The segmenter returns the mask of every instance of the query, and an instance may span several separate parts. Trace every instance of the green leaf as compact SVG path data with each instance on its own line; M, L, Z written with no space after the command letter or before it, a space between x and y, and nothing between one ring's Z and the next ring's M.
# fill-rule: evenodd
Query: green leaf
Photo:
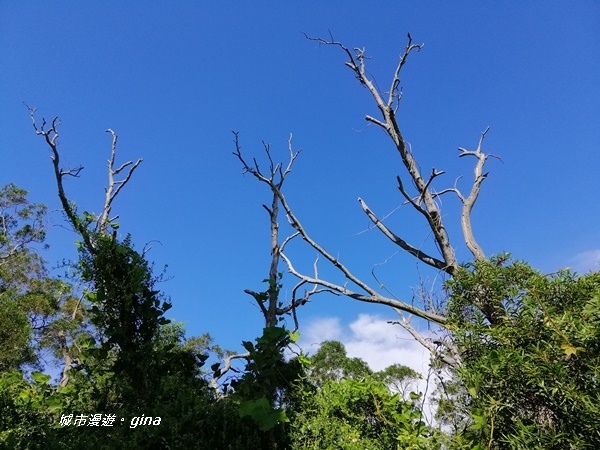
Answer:
M564 352L567 360L568 359L573 355L576 355L578 351L581 351L582 349L578 347L574 346L568 342L563 342L560 347Z
M486 418L485 414L481 413L482 414L475 414L475 413L471 415L474 421L474 422L469 428L469 429L474 430L480 430L484 428L487 422L487 418Z
M250 352L253 352L254 350L254 346L252 342L246 341L242 341L242 344L244 348Z
M289 419L283 409L272 410L266 397L262 397L257 399L242 402L239 407L239 413L240 417L244 417L249 416L258 424L261 431L267 431L275 427L280 422L289 422Z
M300 333L298 332L292 332L294 333L290 333L290 339L291 343L295 343L299 340L300 336Z
M62 398L57 395L54 395L46 399L46 404L48 408L49 411L52 412L56 411L62 408L63 406L63 402Z
M471 386L469 388L468 386L468 391L469 395L473 398L477 398L477 389L475 387Z
M500 365L500 357L497 351L496 350L492 350L491 352L490 350L489 356L490 364L493 369L498 369Z
M310 366L311 362L311 358L301 354L297 356L297 360L302 366L306 367Z
M421 398L422 397L422 393L409 392L411 393L409 395L411 400L417 400Z
M38 371L31 373L31 375L33 380L38 384L45 384L49 382L51 378L51 376Z

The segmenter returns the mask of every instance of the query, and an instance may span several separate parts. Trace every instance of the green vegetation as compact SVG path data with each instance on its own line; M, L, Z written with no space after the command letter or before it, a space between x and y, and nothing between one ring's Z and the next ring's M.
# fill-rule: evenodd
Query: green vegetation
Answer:
M462 355L462 364L454 373L454 379L468 395L458 396L449 415L449 421L459 417L468 418L463 427L463 436L485 448L524 448L533 449L598 448L600 444L600 322L600 272L578 277L566 270L546 277L522 262L509 262L507 255L467 265L448 284L450 295L449 308L454 329L453 338ZM507 312L501 325L490 327L473 304L480 295L493 296L504 305Z
M211 372L202 368L212 346L209 337L186 339L182 325L163 318L170 304L155 287L157 279L144 255L134 250L130 236L121 241L112 236L92 233L93 253L80 245L79 277L87 283L85 296L79 302L70 285L49 276L35 246L44 244L44 207L28 203L24 191L12 185L2 188L0 200L5 225L2 233L0 313L2 332L0 391L0 448L118 448L123 441L131 448L206 448L375 449L494 448L584 449L600 447L600 382L600 272L578 277L567 271L546 276L506 255L465 265L447 283L450 338L460 354L461 364L451 370L451 378L444 381L444 398L440 398L437 425L427 424L420 409L420 394L407 391L420 376L405 366L395 365L375 374L362 359L348 357L342 343L326 341L313 356L300 355L288 360L281 352L299 336L281 327L266 327L256 343L243 342L249 353L245 370L229 387L230 395L218 395L210 385ZM62 384L55 384L40 369L39 354L50 348L60 362L69 363ZM76 419L77 414L116 416L114 427L60 426L61 416ZM477 307L481 295L503 304L506 312L501 323L491 326ZM161 417L158 426L133 426L132 417Z

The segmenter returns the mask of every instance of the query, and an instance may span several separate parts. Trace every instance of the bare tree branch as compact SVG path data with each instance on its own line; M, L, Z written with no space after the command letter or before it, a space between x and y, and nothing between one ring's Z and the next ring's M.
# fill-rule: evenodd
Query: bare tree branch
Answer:
M352 51L332 37L328 40L306 36L310 40L326 45L332 45L341 49L347 58L346 64L353 72L358 80L370 93L382 117L366 116L366 120L383 128L391 139L400 155L408 176L417 191L417 195L411 195L405 187L402 177L397 177L399 191L409 204L425 218L432 233L436 244L441 254L441 259L421 252L394 233L378 219L362 200L358 200L369 218L386 237L406 251L427 264L453 275L459 267L441 215L441 206L435 202L440 196L449 192L455 193L463 205L461 215L461 226L465 243L476 259L485 259L485 254L474 237L471 221L471 213L480 191L481 186L488 174L482 172L488 157L498 158L494 155L482 153L482 144L489 127L482 133L476 151L470 151L460 148L461 156L473 156L478 159L474 169L475 178L468 197L461 194L455 183L454 187L436 191L432 186L433 180L445 172L433 169L430 176L425 180L408 144L404 140L396 116L397 109L401 95L400 73L412 51L420 51L423 46L413 44L412 37L408 33L408 41L392 78L389 91L383 94L367 72L365 49L356 48Z
M109 218L113 202L123 187L127 184L134 172L144 159L138 159L135 164L131 161L124 162L117 170L114 167L116 155L118 137L112 129L107 129L106 132L110 133L112 137L111 156L108 162L108 186L105 190L105 201L102 212L98 218L96 225L96 231L106 235L108 225L114 220ZM123 169L130 167L124 179L122 180L115 180L115 175L118 175Z
M425 205L425 209L417 208L426 218L432 230L441 252L445 263L445 270L451 273L458 267L446 230L440 218L440 213L428 187L431 180L427 182L423 179L415 159L405 144L396 119L393 103L396 97L400 82L399 75L402 68L406 62L409 54L414 50L420 50L423 45L412 45L412 39L409 34L409 39L404 53L401 57L392 80L390 91L386 102L373 82L366 73L365 64L365 51L360 49L355 49L355 55L346 47L338 42L315 39L326 45L335 45L343 49L350 60L345 63L355 74L362 85L368 89L382 115L382 119L377 119L367 116L367 120L380 126L385 130L394 143L408 172L416 187ZM414 205L420 205L420 202L410 202Z
M363 302L380 304L397 308L415 315L422 318L440 325L444 325L447 320L444 316L426 311L401 301L387 297L381 295L362 282L360 283L366 287L367 294L362 294L349 289L344 285L344 286L318 278L310 277L299 272L295 269L290 259L282 252L281 256L287 264L289 272L307 283L322 286L327 289L334 292ZM347 268L336 259L335 260L340 270L350 273ZM351 278L356 278L350 274Z
M346 64L355 74L360 83L368 89L382 115L381 120L367 115L366 120L379 126L385 130L394 143L401 157L405 167L418 192L417 199L412 198L404 188L401 178L398 177L400 191L409 203L425 217L431 229L442 256L445 265L443 270L451 274L459 267L442 220L440 211L434 200L442 194L433 192L430 188L433 179L444 173L433 170L427 181L423 179L415 159L403 140L395 115L400 94L400 73L412 51L420 51L423 45L412 44L412 37L408 33L408 42L394 73L386 101L373 81L367 74L365 66L365 49L354 49L354 53L340 42L305 36L309 39L324 45L333 45L341 48L348 58ZM465 200L461 220L466 243L476 258L484 258L485 256L480 246L476 243L472 230L470 217L471 211L477 198L481 184L487 174L482 176L482 168L488 156L481 152L481 145L487 129L483 134L477 151L471 152L464 150L461 156L472 155L478 157L478 162L475 168L475 180L470 195ZM412 252L410 245L405 250Z
M473 156L477 158L477 163L474 169L475 178L470 193L466 199L461 195L458 197L462 200L463 206L461 217L461 223L464 237L466 244L473 255L477 259L485 259L485 255L482 249L477 242L473 234L471 220L471 211L479 195L481 185L489 173L483 173L483 168L486 162L489 157L497 157L490 154L484 154L481 149L484 138L489 130L489 125L481 134L477 149L474 151L468 151L462 148L459 148L460 153L459 157L468 156Z
M249 173L270 187L273 194L284 209L291 225L297 232L284 241L284 245L295 236L299 235L321 255L342 272L347 279L366 293L355 292L343 286L320 279L318 276L310 277L302 274L294 268L289 258L277 246L279 256L285 261L288 267L288 271L306 283L321 286L328 291L343 295L362 301L381 304L396 307L436 323L442 324L446 321L443 316L425 311L403 302L382 296L374 289L354 275L348 268L311 238L288 204L286 198L281 190L283 180L275 181L273 170L268 176L261 172L255 159L253 166L249 165L242 156L238 133L234 133L235 150L234 155L241 161L245 173ZM291 140L288 144L290 155L290 162L285 173L291 170L291 165L299 153L292 150ZM443 262L438 262L439 265L445 266ZM269 147L265 144L265 149Z
M283 310L278 308L279 294L279 287L271 285L271 283L278 284L279 276L278 269L281 251L285 244L294 236L288 237L280 246L279 241L279 226L278 219L280 203L280 199L278 195L288 174L292 171L293 165L301 150L294 152L292 145L292 134L288 141L289 160L284 170L282 163L274 163L269 145L263 142L263 147L268 159L269 165L268 173L262 172L257 160L253 157L253 165L248 164L242 155L239 140L239 134L234 131L235 150L233 154L242 162L243 173L249 173L262 182L268 185L272 194L271 206L262 205L269 215L271 243L271 260L269 270L269 280L270 286L265 299L263 294L248 290L244 291L253 296L260 308L265 320L265 327L271 327L276 326ZM299 303L292 303L289 308L285 310L284 314L294 309Z
M446 266L444 262L427 254L412 246L388 229L376 216L360 197L358 200L363 210L378 229L395 244L399 246L403 249L423 262L431 266L440 270L444 270Z
M232 361L236 359L244 359L249 357L251 353L247 352L242 354L236 354L227 356L223 361L223 366L218 369L214 374L210 381L211 386L215 392L216 398L223 398L224 396L222 392L218 383L219 380L232 369Z
M304 36L320 44L340 48L347 58L345 65L350 68L361 85L367 89L380 113L376 116L367 114L365 120L383 129L392 141L401 159L406 174L397 177L399 191L406 201L425 219L440 256L429 254L410 244L382 222L362 199L358 199L361 207L371 222L391 241L405 251L427 265L453 276L460 267L442 218L441 207L441 196L450 192L456 194L462 204L461 225L465 242L476 259L485 259L485 254L474 238L471 222L471 213L487 173L483 174L483 167L488 158L496 156L483 153L482 144L488 128L482 133L477 150L471 152L461 148L461 156L474 156L478 159L474 169L475 177L469 196L464 196L457 187L458 178L453 187L437 190L434 186L436 179L446 172L433 168L428 176L423 174L409 144L404 139L396 115L402 95L401 74L410 54L421 50L424 44L415 44L408 33L408 41L395 69L387 92L382 92L366 68L367 55L364 48L349 48L330 36L329 40ZM300 280L292 292L292 303L285 308L280 308L278 312L295 312L295 307L307 303L309 296L297 297L297 291L304 286L312 285L311 294L320 290L366 302L390 306L398 312L403 320L397 322L410 332L418 341L448 364L456 363L457 358L439 350L436 345L416 331L410 323L412 315L419 317L442 326L447 326L447 318L435 308L431 311L425 303L420 308L392 296L383 295L356 275L344 264L311 237L291 208L282 190L282 166L273 164L269 146L263 143L269 159L269 173L263 173L255 159L251 166L242 157L237 134L235 134L236 155L242 163L245 173L250 173L260 181L268 184L273 194L273 202L270 208L264 206L272 217L277 203L281 205L295 233L286 239L280 247L273 247L286 264L289 272ZM336 268L346 280L344 285L320 278L316 269L312 276L297 270L282 248L292 239L298 236ZM495 320L498 313L498 305L488 305L482 297L480 309L486 314L492 310L494 317L490 321ZM293 152L289 142L290 158L289 169L298 153ZM410 181L416 191L407 188L406 180ZM276 171L280 175L279 184L275 178Z
M65 213L69 221L75 229L76 232L81 235L85 246L91 253L95 253L95 247L86 225L78 217L74 204L69 201L64 190L63 179L65 175L77 177L84 167L64 170L60 168L60 155L58 151L58 137L59 139L58 127L60 123L57 116L52 121L50 127L46 129L47 122L43 118L40 127L37 126L34 115L37 109L24 105L28 108L34 129L37 135L43 136L52 153L50 157L53 164L58 191L58 195Z
M394 321L390 320L386 323L399 325L411 334L415 340L416 340L434 356L440 359L445 363L451 366L456 366L458 361L444 353L439 351L438 347L430 340L426 338L411 325L409 317L408 319L400 309L394 309L402 319Z

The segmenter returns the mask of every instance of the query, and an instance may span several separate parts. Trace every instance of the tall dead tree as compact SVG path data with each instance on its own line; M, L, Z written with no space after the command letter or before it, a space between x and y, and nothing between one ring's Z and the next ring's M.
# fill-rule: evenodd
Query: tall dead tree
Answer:
M293 151L291 135L288 143L289 159L285 166L281 163L275 163L272 157L269 144L263 143L264 152L268 162L266 169L262 169L255 157L250 164L242 155L238 132L234 132L235 151L233 153L242 164L243 174L249 173L260 182L267 185L271 193L271 199L270 206L262 205L268 215L270 235L270 260L267 281L270 285L266 291L260 292L248 289L244 291L253 298L263 315L265 328L277 327L283 318L290 315L293 319L294 325L292 332L296 332L299 326L296 309L309 301L310 297L327 289L320 289L314 284L310 290L302 290L302 287L308 284L305 280L300 280L291 291L291 298L287 300L281 299L280 282L280 263L282 251L293 236L289 237L281 243L279 232L280 193L286 177L291 173L294 162L299 155L301 151ZM250 352L228 355L216 369L210 382L218 397L222 396L219 384L219 380L225 376L232 368L232 360L237 359L249 359ZM290 342L281 342L282 348Z
M112 136L111 153L108 163L108 184L105 190L105 199L100 213L96 215L83 212L83 217L78 215L75 205L68 197L65 191L64 183L65 177L78 177L83 168L82 166L66 169L62 167L58 145L60 120L55 116L49 124L44 118L39 125L36 123L35 116L36 109L26 105L29 111L32 124L37 135L43 137L51 152L50 156L53 166L59 199L67 219L75 231L81 238L86 249L91 255L95 255L97 250L95 236L102 235L108 235L108 227L112 226L116 233L118 215L110 217L113 203L117 196L125 185L129 182L134 172L143 160L139 158L136 162L128 161L115 168L115 163L118 137L112 129L105 130ZM60 382L61 387L67 385L69 380L69 371L73 368L81 368L80 361L72 356L73 351L67 335L63 332L59 332L58 338L64 363L62 378ZM83 296L81 296L72 313L73 320L81 311ZM125 170L125 176L120 180L114 178Z
M312 295L325 291L317 288L315 284L310 291L305 291L299 296L300 289L308 283L302 280L293 288L291 298L284 307L284 302L280 300L279 283L279 269L280 259L285 246L294 236L289 237L280 244L279 231L279 209L281 201L281 190L286 177L291 173L293 164L301 151L293 152L291 135L288 142L289 160L284 170L282 163L275 163L272 157L269 144L263 143L264 150L268 160L268 168L266 172L260 167L255 157L250 165L242 156L238 133L234 133L235 150L234 155L242 162L243 173L248 173L252 175L259 181L267 185L271 192L271 206L262 205L269 215L271 260L269 270L269 279L270 287L266 293L260 293L250 290L244 291L253 297L261 310L265 320L265 327L277 326L279 319L290 313L293 317L295 327L293 331L298 330L298 322L296 312L296 308L307 303Z
M328 40L306 36L310 40L320 44L339 48L347 58L345 65L352 71L361 85L367 89L378 110L378 115L366 115L365 120L384 130L401 158L404 173L397 176L397 187L405 203L409 205L422 217L432 236L439 254L428 253L393 231L377 216L364 199L358 198L359 205L375 227L394 244L426 265L452 276L458 270L459 265L442 217L440 197L447 194L455 195L462 204L460 219L464 242L476 260L485 259L485 254L475 238L471 221L471 214L480 192L481 186L488 174L483 171L486 161L495 155L484 153L482 147L489 128L482 132L476 150L459 149L459 157L471 157L475 158L474 179L467 195L455 185L438 191L433 186L435 180L446 172L433 168L427 173L423 173L409 145L404 139L396 116L401 100L401 73L410 55L421 50L424 44L414 44L412 38L408 33L408 41L395 69L387 91L381 91L367 70L365 49L356 48L352 50L332 38ZM270 181L269 177L261 176L258 166L250 167L241 157L236 139L237 153L247 171L269 185L274 195L280 203L295 233L286 240L299 236L322 257L331 263L345 278L346 282L341 284L320 278L317 271L311 275L304 273L295 267L291 258L280 248L280 256L286 264L288 271L308 286L318 286L322 289L360 301L390 306L400 315L401 320L396 322L405 328L424 346L450 364L457 364L457 355L450 356L437 345L417 331L410 323L413 315L442 327L446 326L448 318L431 303L418 306L380 292L380 282L376 283L377 288L354 274L349 267L313 239L294 212L282 190L281 185ZM493 302L482 295L476 305L491 324L501 323L504 314L502 304Z

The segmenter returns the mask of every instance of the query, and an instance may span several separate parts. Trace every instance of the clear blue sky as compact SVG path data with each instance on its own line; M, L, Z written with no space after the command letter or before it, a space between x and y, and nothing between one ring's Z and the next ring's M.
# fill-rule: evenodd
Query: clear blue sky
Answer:
M303 153L287 183L287 198L307 228L325 247L367 279L371 268L396 252L376 231L361 233L369 225L356 200L361 195L379 215L385 215L401 203L394 176L402 172L399 157L378 128L365 126L364 115L376 113L372 101L345 66L342 52L307 41L301 33L326 37L329 30L349 47L366 47L370 73L386 86L409 33L426 47L410 58L402 77L404 96L399 114L401 127L426 173L433 167L448 171L437 187L450 186L461 173L463 189L472 177L471 161L457 158L457 147L474 147L482 130L491 125L485 149L502 157L503 163L493 160L473 217L475 232L487 255L506 250L547 272L570 265L589 266L600 253L600 229L598 168L600 161L600 3L594 0L571 2L393 1L213 2L82 2L78 1L0 2L0 184L14 182L30 191L31 199L59 209L47 147L33 132L23 101L38 108L38 117L61 116L61 149L65 165L85 165L81 179L68 181L68 192L82 210L98 211L102 203L110 136L103 131L110 127L119 134L121 160L143 157L144 162L115 206L123 232L131 232L139 248L151 240L160 241L149 254L159 267L168 263L171 280L161 286L174 302L170 317L185 321L189 334L211 333L220 345L237 349L241 340L251 340L260 333L262 315L242 289L260 290L269 267L269 234L267 216L260 204L269 201L268 191L249 176L241 176L239 163L233 156L232 130L239 131L245 155L262 157L262 139L272 144L274 153L285 159L289 133ZM394 318L388 310L344 299L321 297L300 311L301 327L328 316L348 325L362 313ZM397 254L381 270L387 284L406 301L418 279L413 259ZM61 213L53 212L50 240L54 247L45 255L51 262L75 257L74 235L63 229ZM389 218L394 230L419 244L427 238L423 223L405 207ZM459 218L456 202L447 199L442 207L461 260L468 258L456 228ZM315 254L298 242L289 252L308 272ZM283 284L291 289L294 280L286 274ZM323 261L321 274L329 273Z

